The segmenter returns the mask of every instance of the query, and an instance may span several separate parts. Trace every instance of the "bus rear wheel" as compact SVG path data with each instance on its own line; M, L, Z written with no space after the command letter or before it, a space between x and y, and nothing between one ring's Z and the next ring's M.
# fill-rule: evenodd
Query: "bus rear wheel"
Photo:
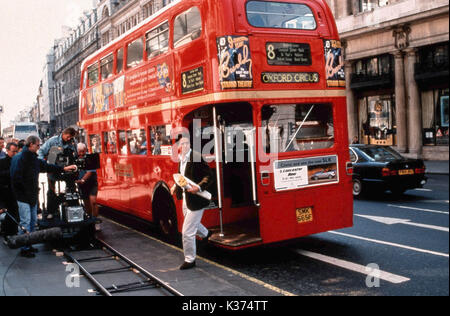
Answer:
M157 225L162 236L166 241L173 242L177 241L179 234L178 230L176 210L175 205L172 198L167 190L163 189L159 189L155 194L152 206L153 206L154 221L156 225Z

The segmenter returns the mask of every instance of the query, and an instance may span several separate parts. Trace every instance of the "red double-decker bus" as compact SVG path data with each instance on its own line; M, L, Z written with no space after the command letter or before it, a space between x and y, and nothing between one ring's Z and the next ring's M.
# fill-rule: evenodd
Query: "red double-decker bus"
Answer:
M324 0L183 0L173 2L88 58L83 62L80 101L80 124L85 129L91 151L101 153L101 168L98 173L99 185L98 203L158 224L166 235L176 235L181 229L183 220L182 203L169 194L178 168L176 138L182 129L190 133L194 150L200 151L216 175L212 201L203 218L204 225L215 232L210 241L227 248L236 249L287 240L317 233L351 226L353 214L352 179L348 172L349 157L343 55L334 19Z

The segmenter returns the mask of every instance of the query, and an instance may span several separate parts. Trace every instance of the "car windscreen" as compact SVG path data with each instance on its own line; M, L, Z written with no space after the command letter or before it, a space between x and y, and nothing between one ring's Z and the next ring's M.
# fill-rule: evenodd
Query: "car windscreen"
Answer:
M403 159L403 158L400 154L389 148L381 147L368 147L364 148L359 148L359 149L372 159L376 161L391 161L399 159Z
M15 132L18 133L37 133L37 127L34 125L25 125L21 126L16 126L15 128Z

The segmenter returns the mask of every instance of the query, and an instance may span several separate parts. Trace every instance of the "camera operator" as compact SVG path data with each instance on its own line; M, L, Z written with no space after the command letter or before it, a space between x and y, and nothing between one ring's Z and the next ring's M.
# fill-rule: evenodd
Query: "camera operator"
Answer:
M79 170L78 180L76 182L79 186L81 196L84 202L86 208L86 212L92 217L97 218L98 216L97 196L98 192L98 187L97 174L96 170ZM79 159L85 159L87 152L87 146L80 142L77 146ZM100 231L100 223L95 224L96 231Z
M12 159L18 152L18 145L15 143L8 143L6 147L6 156L4 159L0 159L0 204L2 204L1 208L7 209L9 214L18 221L18 208L16 199L13 193L11 185L10 170ZM5 238L9 236L15 236L18 232L18 228L16 223L7 215L1 225L1 231Z
M74 171L78 168L74 165L65 167L60 167L55 165L51 165L42 159L38 159L37 153L40 147L40 139L35 136L29 136L26 141L26 145L22 152L14 156L11 165L11 177L12 189L17 199L20 219L20 225L26 229L30 233L35 231L37 220L37 214L39 187L39 173L47 173L51 172L56 174L64 172ZM31 258L35 257L37 250L32 247L22 247L20 255L24 257ZM25 234L21 230L19 234Z
M64 152L68 151L72 151L75 156L77 152L75 145L74 140L78 132L73 128L67 128L59 135L55 136L51 138L42 146L38 152L38 159L48 159L49 152L53 147L57 147L62 148ZM47 212L49 216L48 219L51 219L56 213L58 209L58 202L55 189L55 183L60 179L54 174L50 173L48 176L48 184L49 188L47 192Z

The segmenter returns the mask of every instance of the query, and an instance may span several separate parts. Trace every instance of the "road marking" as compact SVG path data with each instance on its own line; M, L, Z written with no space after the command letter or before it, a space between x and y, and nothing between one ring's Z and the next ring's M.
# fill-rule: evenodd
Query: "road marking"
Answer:
M398 205L388 204L389 207L392 207L404 209L415 210L425 212L441 214L449 215L449 212L441 211L434 210L430 209L419 208L406 206L402 206Z
M417 188L418 189L413 189L417 191L432 192L432 190L431 189Z
M433 255L438 256L449 258L449 254L432 251L418 248L389 242L358 236L344 233L332 231L331 231L327 233L329 233L333 234L347 237L361 240L376 243L395 247L414 251Z
M372 216L355 214L355 216L361 217L364 218L381 223L389 225L401 224L413 226L430 229L442 231L447 232L449 232L449 228L445 227L424 224L411 222L411 220L407 219L403 219L386 217Z
M366 266L335 258L317 253L312 252L304 250L296 249L295 251L299 254L307 257L337 266L348 270L367 275L371 274L371 270L368 270ZM410 279L402 276L397 275L387 272L380 270L379 272L379 276L377 275L380 279L387 281L391 283L398 284L410 281Z

